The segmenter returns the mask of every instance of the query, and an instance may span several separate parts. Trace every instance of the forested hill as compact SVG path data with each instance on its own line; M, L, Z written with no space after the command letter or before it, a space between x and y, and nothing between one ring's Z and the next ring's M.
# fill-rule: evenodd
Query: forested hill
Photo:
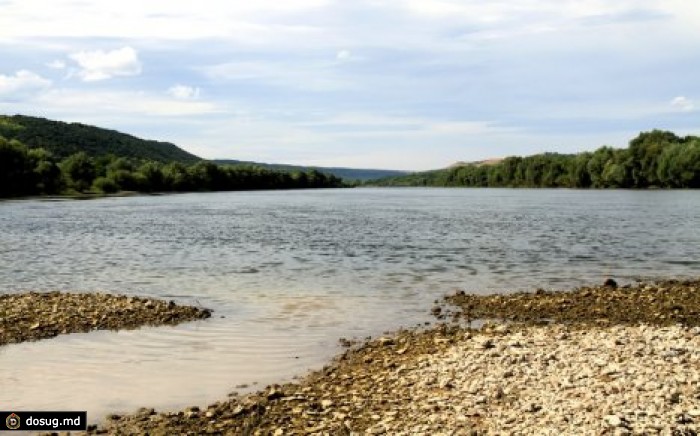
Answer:
M200 158L183 150L172 143L141 139L130 135L115 131L77 123L68 123L40 118L20 115L0 116L0 136L4 137L9 140L16 139L30 148L43 148L59 160L79 152L83 152L92 157L101 157L109 155L147 161L155 161L164 163L175 162L190 164L201 160Z
M0 115L0 136L8 140L16 139L31 149L43 148L55 158L61 160L82 151L92 158L99 158L111 155L141 161L154 161L164 163L179 162L187 165L203 160L171 143L141 139L121 132L77 123L69 123L22 115L6 116ZM354 180L363 181L385 177L405 175L405 171L344 168L309 167L280 164L272 164L235 160L214 160L216 164L264 168L275 171L282 171L292 173L314 170L350 181Z
M271 164L248 161L232 160L214 160L215 163L226 165L250 165L280 171L286 171L290 172L316 170L320 172L333 175L347 181L364 181L388 177L403 176L409 174L409 171L374 169L362 169L339 167L322 167L308 166L310 167L281 164Z
M630 141L628 149L616 149L605 146L594 151L575 154L544 153L525 157L512 156L489 164L465 164L445 169L411 174L406 176L386 178L369 182L373 186L421 186L508 187L620 188L700 188L700 137L694 136L680 137L670 131L654 130L641 133Z
M143 192L191 192L271 189L298 189L333 188L347 186L337 177L314 170L288 172L247 165L220 165L197 157L169 143L144 140L118 132L79 124L71 124L24 116L0 116L0 198L58 194L75 195L109 194L122 191Z

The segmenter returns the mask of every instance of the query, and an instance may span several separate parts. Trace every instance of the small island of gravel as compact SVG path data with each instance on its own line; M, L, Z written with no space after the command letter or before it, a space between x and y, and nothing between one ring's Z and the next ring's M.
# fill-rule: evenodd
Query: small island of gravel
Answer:
M433 311L441 318L451 318L509 320L505 323L489 323L477 331L460 322L444 323L426 330L405 330L352 347L323 369L310 374L300 382L273 386L246 396L231 395L230 399L202 408L194 406L180 412L160 413L145 408L130 416L111 416L102 426L89 428L89 433L131 434L324 435L374 434L409 435L554 434L649 434L696 435L700 428L700 281L668 281L617 288L612 281L602 287L588 287L568 292L541 292L491 296L471 296L461 292L445 299L453 307Z
M178 305L173 302L130 296L99 293L27 292L29 293L0 295L0 345L51 338L61 334L106 330L133 329L143 326L172 325L188 321L211 317L211 311L195 307Z

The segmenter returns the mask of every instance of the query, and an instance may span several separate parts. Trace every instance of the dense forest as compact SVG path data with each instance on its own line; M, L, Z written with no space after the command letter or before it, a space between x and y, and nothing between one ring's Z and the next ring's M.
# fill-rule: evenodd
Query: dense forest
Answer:
M694 136L680 137L669 131L654 130L642 133L630 141L628 149L616 149L605 146L594 151L575 154L544 153L525 157L508 157L495 163L485 164L467 164L450 168L376 180L368 183L377 186L427 186L504 187L597 188L700 188L700 137Z
M410 171L374 169L367 169L340 167L328 167L302 166L283 164L274 164L235 160L215 160L212 162L228 165L252 165L274 170L289 171L306 171L314 169L328 174L332 174L346 181L353 181L362 182L382 178L407 175Z
M0 135L0 197L10 197L55 194L69 194L89 192L112 193L120 191L162 192L217 191L267 189L293 189L339 187L343 184L340 178L313 170L302 172L289 172L275 171L253 166L224 166L205 161L199 161L189 165L179 162L166 163L111 155L91 157L83 150L60 160L44 148L29 148L16 139L8 140Z
M57 159L61 160L79 152L84 152L94 158L112 155L134 159L147 160L165 163L178 162L185 164L194 164L202 159L191 154L171 143L142 139L120 132L77 123L68 123L20 115L0 116L0 135L9 140L16 139L30 148L43 148Z

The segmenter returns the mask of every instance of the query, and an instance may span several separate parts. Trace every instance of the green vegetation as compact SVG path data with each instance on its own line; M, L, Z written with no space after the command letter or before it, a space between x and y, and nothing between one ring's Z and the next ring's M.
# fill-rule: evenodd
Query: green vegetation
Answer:
M30 148L15 139L9 140L0 136L0 197L12 197L49 194L66 194L90 192L111 193L122 191L158 192L221 191L237 190L322 188L339 187L343 184L339 178L312 170L305 172L280 172L252 166L222 166L206 161L200 161L189 165L179 162L162 163L157 161L133 159L111 155L93 158L83 151L59 160L50 152L42 148Z
M0 197L12 197L36 195L69 194L92 192L109 194L121 191L148 192L171 192L322 188L342 186L342 181L336 176L324 174L316 170L300 171L278 171L254 165L219 165L199 158L169 143L141 139L122 133L76 123L71 124L39 118L17 115L13 116L0 116Z
M310 168L281 165L252 164L239 161L205 161L180 149L173 144L144 140L114 131L78 124L71 124L17 115L12 117L0 116L0 197L83 193L87 192L112 193L123 191L146 192L173 192L319 188L344 186L339 174L355 179L401 173L379 170L356 170L344 168ZM615 149L605 146L595 151L571 155L547 153L524 157L513 156L502 160L460 165L446 169L395 176L367 182L371 185L388 186L549 187L590 188L700 188L700 136L680 137L671 132L655 130L642 133L632 140L627 149Z
M81 152L94 159L112 156L125 157L132 160L151 161L166 163L177 162L188 165L201 161L202 159L185 151L171 143L140 139L130 135L115 131L77 123L68 123L23 115L5 116L0 115L0 135L9 140L18 140L31 149L42 148L60 161ZM314 170L349 181L353 180L362 181L383 177L405 175L405 171L365 169L309 167L279 164L271 164L234 160L215 160L214 163L228 166L265 168L274 172L305 173Z
M356 181L361 182L381 178L408 175L409 171L373 169L362 169L339 167L317 167L313 166L309 167L283 164L273 164L234 160L214 160L215 163L230 165L249 165L258 166L272 170L285 171L303 171L316 170L320 172L333 175L347 181Z
M9 140L16 139L30 148L43 148L58 159L64 159L78 152L85 152L89 157L96 158L112 155L127 157L132 159L149 160L165 163L172 162L180 162L186 164L191 164L200 161L200 158L185 151L171 143L140 139L120 132L76 123L69 123L19 115L13 116L0 116L0 135Z
M654 130L642 133L632 140L627 149L615 149L604 146L595 151L571 155L547 153L524 157L509 157L492 164L467 164L446 169L411 174L406 176L387 178L369 182L373 186L446 186L491 187L613 188L700 188L700 137L695 136L679 137L668 131Z

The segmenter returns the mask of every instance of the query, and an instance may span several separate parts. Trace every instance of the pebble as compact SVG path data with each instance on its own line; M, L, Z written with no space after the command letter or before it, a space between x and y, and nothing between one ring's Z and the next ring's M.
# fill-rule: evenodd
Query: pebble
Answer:
M608 415L604 417L604 419L610 427L619 427L623 425L623 423L622 419L615 415Z

